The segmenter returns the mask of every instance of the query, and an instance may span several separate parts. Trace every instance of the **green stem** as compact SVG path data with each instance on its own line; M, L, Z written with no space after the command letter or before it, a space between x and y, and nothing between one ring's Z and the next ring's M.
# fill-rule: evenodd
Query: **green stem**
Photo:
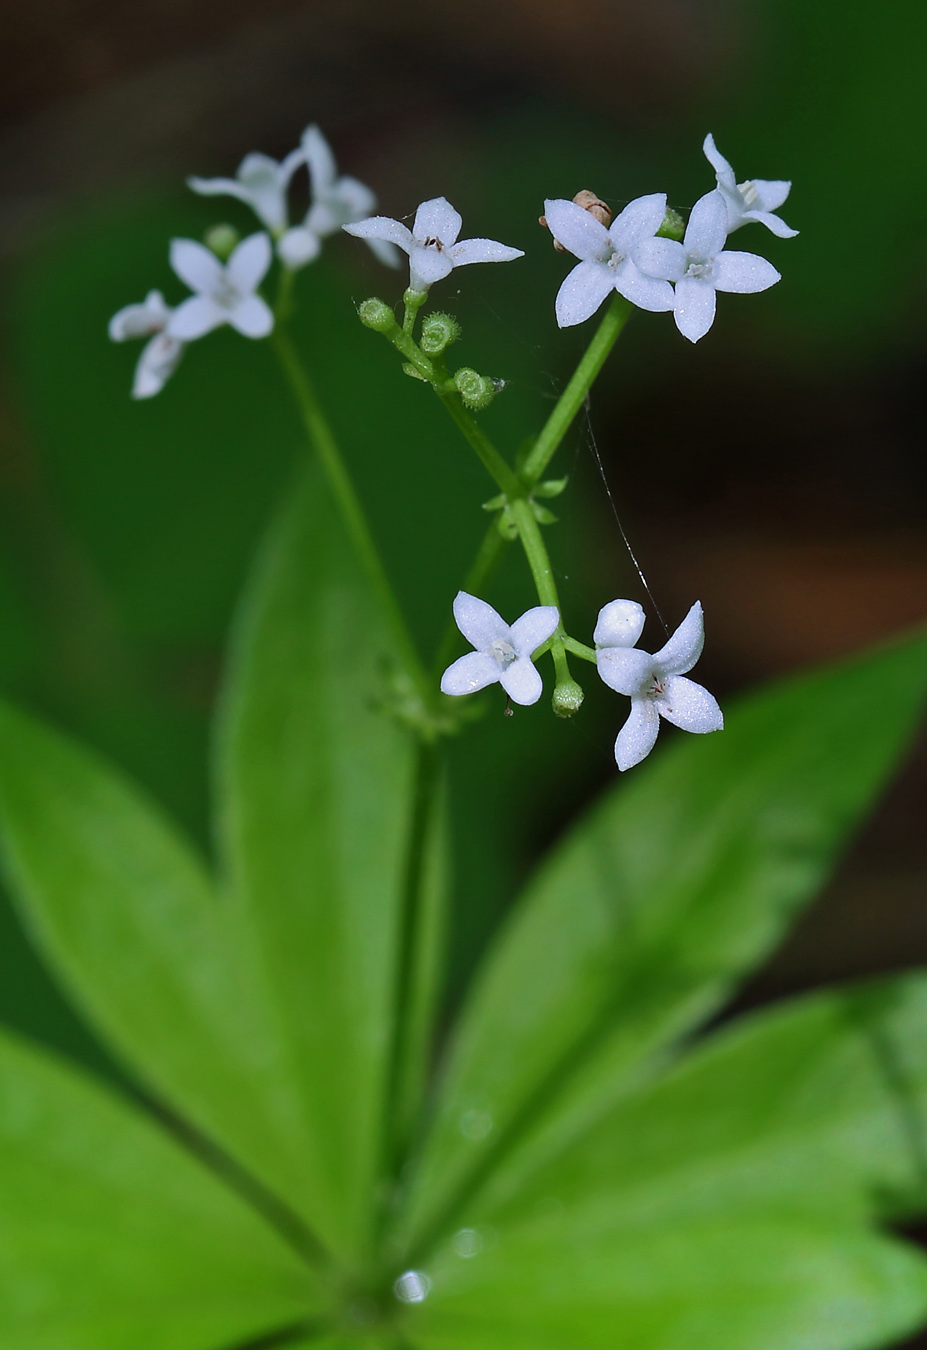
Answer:
M622 297L615 294L587 349L563 393L551 413L522 468L521 479L531 487L541 479L549 462L583 404L587 394L633 310L633 306Z
M426 707L431 703L431 687L388 578L370 528L332 432L320 408L312 385L287 334L278 326L270 339L295 397L307 435L321 463L351 539L375 589L398 652Z
M524 497L525 490L520 480L464 406L459 393L436 385L435 389L440 399L494 481L511 503Z
M523 498L511 503L512 514L518 527L519 535L535 584L541 604L554 606L561 613L560 602L550 560L539 525L532 512L529 502ZM550 647L555 667L557 685L572 680L563 640L563 629L561 624Z

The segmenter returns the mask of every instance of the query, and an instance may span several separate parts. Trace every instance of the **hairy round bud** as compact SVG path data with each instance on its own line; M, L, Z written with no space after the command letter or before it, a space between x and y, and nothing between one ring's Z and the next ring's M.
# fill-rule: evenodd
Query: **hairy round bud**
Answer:
M569 718L578 711L584 700L584 693L581 687L573 680L559 682L554 689L552 697L552 707L555 714L562 718Z
M221 223L213 226L207 231L204 237L204 243L222 262L226 261L240 241L240 235L237 229L228 223Z
M488 406L496 392L493 381L486 377L481 376L474 370L470 368L461 368L454 376L454 383L467 407L476 410L480 410Z
M682 241L685 230L685 223L682 216L672 208L667 207L662 224L657 232L657 237L669 238L678 241Z
M420 346L427 355L439 355L450 345L460 337L460 325L453 316L445 313L433 313L424 318L422 323Z
M358 316L364 325L378 332L387 333L397 326L396 319L392 309L384 302L374 297L366 300L358 306Z

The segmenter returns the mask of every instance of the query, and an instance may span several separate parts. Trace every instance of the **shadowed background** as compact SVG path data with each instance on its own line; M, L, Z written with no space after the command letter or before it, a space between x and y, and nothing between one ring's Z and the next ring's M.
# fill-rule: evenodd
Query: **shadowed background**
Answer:
M143 8L107 0L39 0L4 7L0 53L0 252L3 334L0 404L0 680L5 691L92 742L145 783L208 848L208 726L230 616L252 552L304 447L269 351L225 331L192 346L165 392L146 404L127 398L138 347L107 343L108 315L158 286L175 302L183 289L167 268L167 240L227 219L246 232L254 223L233 200L199 200L183 188L185 174L230 175L249 149L283 156L309 121L321 123L346 171L372 184L386 213L405 217L421 199L446 194L464 214L464 235L489 235L527 250L517 265L456 273L434 296L464 323L459 361L509 381L485 422L509 451L544 418L592 329L557 332L552 299L568 265L535 223L544 199L591 187L616 209L640 193L663 190L683 209L714 184L699 146L710 129L741 177L793 178L783 217L802 233L784 242L753 225L736 240L779 266L784 281L761 297L721 296L715 329L693 348L664 316L636 315L554 466L572 477L550 540L570 630L590 633L598 606L619 593L643 599L591 452L594 437L619 512L661 610L672 627L697 597L707 609L708 646L698 676L722 698L765 678L855 649L927 617L927 491L924 416L927 179L923 173L925 13L915 2L767 0L754 6L675 0L476 1L404 6L151 0ZM312 362L418 637L433 648L485 520L479 505L494 492L425 388L403 378L386 344L357 325L353 305L373 292L394 302L402 286L354 241L337 238L299 279L297 333ZM614 771L610 745L627 709L583 669L589 704L574 724L555 723L544 705L503 720L498 701L454 755L461 875L450 962L456 991L539 848ZM927 960L926 750L922 744L821 901L743 997L750 1002L830 979ZM7 907L0 912L0 1016L18 1028L98 1063L100 1053L42 971ZM489 596L510 617L532 602L524 566L512 555ZM660 623L650 607L645 637L660 646Z

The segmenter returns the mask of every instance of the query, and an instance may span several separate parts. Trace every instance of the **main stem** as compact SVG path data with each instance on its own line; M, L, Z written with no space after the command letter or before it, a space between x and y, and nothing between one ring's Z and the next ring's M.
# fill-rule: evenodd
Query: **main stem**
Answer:
M400 657L426 706L431 702L429 681L389 581L366 517L330 427L321 410L311 382L288 335L278 326L270 340L294 394L306 432L326 475L348 533L374 587Z

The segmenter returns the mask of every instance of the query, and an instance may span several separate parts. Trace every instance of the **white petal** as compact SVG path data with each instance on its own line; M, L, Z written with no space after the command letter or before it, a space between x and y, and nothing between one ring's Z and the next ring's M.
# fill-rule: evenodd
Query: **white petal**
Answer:
M272 311L262 297L253 294L246 297L232 308L228 316L228 322L242 335L256 339L265 337L273 330L274 322Z
M562 282L556 298L555 311L559 327L563 328L583 322L593 314L614 289L614 273L602 262L587 260L577 264Z
M633 700L630 713L615 742L615 758L619 770L625 771L642 761L651 751L655 743L659 729L659 715L653 701L649 699Z
M333 185L337 171L335 159L327 141L317 125L313 124L304 131L301 139L302 151L308 166L313 194L321 194Z
M654 681L655 675L652 655L636 648L622 647L602 647L595 653L598 672L603 682L616 692L629 696L635 696L641 693Z
M457 241L463 218L443 196L423 202L417 209L411 233L418 242L428 239L439 239L447 249Z
M662 224L666 210L666 193L657 193L638 198L629 203L615 219L607 232L616 249L626 253L635 245L654 236Z
M171 314L171 309L166 304L160 291L154 290L148 293L144 302L123 307L109 320L108 333L111 340L118 341L150 335L160 332L165 326Z
M530 706L537 702L544 690L541 677L528 657L520 657L501 672L500 681L504 690L514 702L522 706Z
M554 633L559 623L559 610L554 606L536 606L526 612L511 625L512 642L519 656L529 656Z
M748 222L750 217L746 211L743 196L737 188L730 189L722 184L719 189L724 198L727 211L727 234L734 232Z
M753 184L757 194L755 206L760 212L773 212L783 205L789 194L791 186L791 181L779 180L764 180L754 179Z
M650 240L646 240L634 247L630 256L640 271L653 278L676 282L683 276L686 265L686 251L681 243L673 240L655 238Z
M441 692L454 697L476 692L499 680L503 671L498 662L483 652L474 651L460 658L444 671L440 684Z
M723 715L717 702L711 694L700 685L682 676L670 676L665 683L665 693L655 701L660 714L675 725L690 732L703 734L723 729Z
M718 291L733 293L755 293L764 291L780 280L780 274L766 259L750 253L734 251L726 251L716 256L713 266L712 281Z
M272 258L272 248L269 236L264 232L258 232L248 237L238 244L229 258L226 269L228 280L234 289L241 295L247 295L255 290L266 274L270 266Z
M728 230L727 224L728 218L727 206L721 192L716 189L702 196L693 206L684 236L684 245L687 252L710 257L722 249Z
M236 180L225 178L204 179L190 175L186 180L188 186L197 194L206 196L219 195L230 195L251 205L251 193Z
M316 235L304 227L295 227L285 232L277 243L277 253L284 265L292 270L301 268L319 256L321 249L321 243Z
M370 238L366 241L374 255L381 263L392 268L399 268L402 263L402 255L393 243L385 239Z
M654 278L645 274L637 267L632 259L628 257L614 272L614 285L616 290L637 307L650 312L664 312L673 310L675 303L673 288L668 281Z
M617 599L600 608L593 636L594 645L601 647L634 647L641 635L645 621L645 615L642 607L639 603L623 599Z
M229 310L221 306L208 296L196 295L183 302L174 310L166 330L169 336L186 341L194 340L228 321L229 317Z
M301 145L298 149L290 152L278 166L278 182L281 192L285 194L294 173L305 161L305 154Z
M654 667L661 677L672 675L681 675L692 669L700 657L704 644L704 634L703 611L700 602L695 602L684 619L661 649L652 656Z
M224 278L224 269L215 254L199 242L187 239L173 239L170 246L170 265L178 277L194 291L203 294L211 294L221 288Z
M571 201L563 199L546 199L544 205L546 222L554 238L580 260L605 261L611 254L609 234L605 226L588 211Z
M345 224L342 228L350 235L370 240L375 238L391 242L410 254L413 247L413 238L409 229L396 220L381 216L375 216L362 221Z
M410 251L411 277L412 289L421 291L450 274L454 266L447 252L439 250L435 247L424 247L415 243Z
M476 238L459 242L446 251L454 267L476 263L509 261L524 256L523 251L488 239Z
M376 206L376 195L370 187L351 176L343 176L335 183L329 198L337 200L349 221L369 217Z
M263 223L276 234L287 227L287 211L285 190L280 178L280 167L277 161L261 153L253 153L246 156L239 168L237 176L248 193L253 208Z
M797 236L799 232L789 226L778 216L767 211L755 210L746 214L748 219L764 225L776 236L780 238L792 238Z
M486 602L460 590L453 603L453 612L455 621L462 634L478 650L486 651L494 640L511 641L511 631L498 613Z
M708 133L703 143L703 152L714 170L718 183L731 189L735 189L736 181L734 171L731 165L722 154L718 151L712 134Z
M152 397L162 389L166 381L176 368L184 348L184 343L161 333L150 340L143 349L135 370L132 391L132 396L137 399Z
M708 332L714 320L716 301L714 288L707 279L684 277L676 284L674 317L679 331L691 341L696 342Z

